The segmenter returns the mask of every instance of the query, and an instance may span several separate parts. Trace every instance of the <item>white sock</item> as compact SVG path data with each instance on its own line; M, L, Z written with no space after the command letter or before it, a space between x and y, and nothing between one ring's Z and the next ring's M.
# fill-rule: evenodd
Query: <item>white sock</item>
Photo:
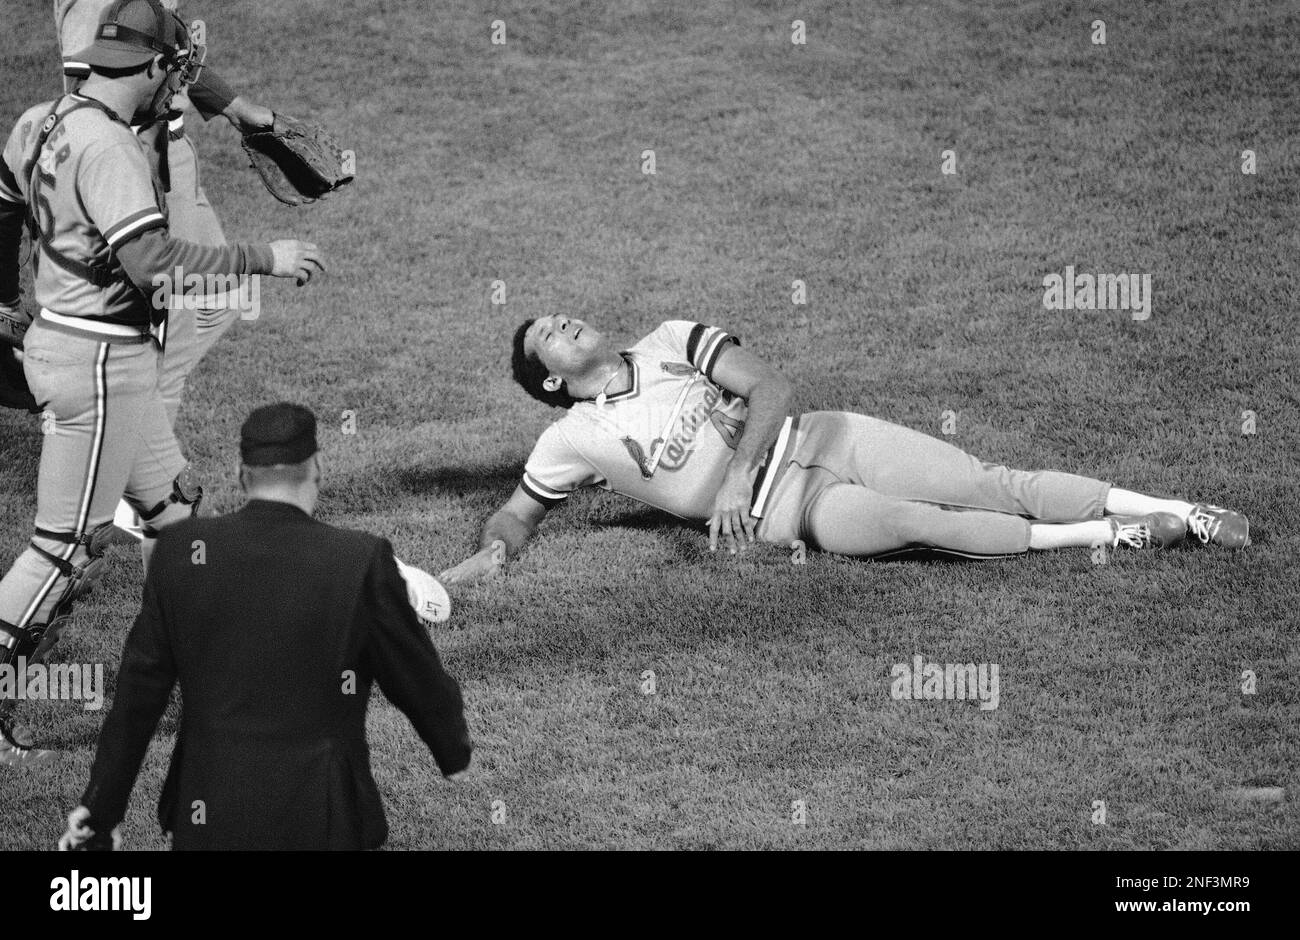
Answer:
M1111 523L1105 520L1093 520L1085 522L1061 524L1049 523L1031 523L1029 546L1030 550L1049 550L1074 547L1090 547L1097 544L1111 545L1113 534Z
M1105 511L1110 514L1139 516L1154 512L1164 512L1171 513L1185 521L1191 514L1194 504L1179 500L1157 498L1112 486L1107 497Z

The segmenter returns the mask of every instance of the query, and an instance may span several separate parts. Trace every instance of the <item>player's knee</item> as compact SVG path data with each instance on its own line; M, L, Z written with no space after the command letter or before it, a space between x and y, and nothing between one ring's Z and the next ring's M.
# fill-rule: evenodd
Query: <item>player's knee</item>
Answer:
M901 545L922 544L928 545L936 513L942 513L948 510L935 506L917 502L895 499L882 506L879 513L880 527Z
M824 550L843 554L868 555L888 549L897 541L897 531L904 522L896 516L895 508L900 502L861 486L839 483L825 487L810 503L805 511L802 528L809 544Z
M53 585L46 593L47 602L44 607L67 606L88 592L102 576L107 548L112 539L113 523L104 522L89 532L79 536L75 533L61 533L38 530L30 544L40 561L56 575Z
M173 482L171 491L166 497L150 507L140 510L143 534L148 538L155 538L162 528L196 515L203 497L203 488L193 478L187 468L178 475Z

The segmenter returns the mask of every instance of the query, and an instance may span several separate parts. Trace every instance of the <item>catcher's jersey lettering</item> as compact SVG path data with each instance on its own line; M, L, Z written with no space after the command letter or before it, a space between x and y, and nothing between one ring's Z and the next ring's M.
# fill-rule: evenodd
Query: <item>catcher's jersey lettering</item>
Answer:
M58 252L85 265L106 266L113 262L112 250L147 229L167 227L159 194L140 140L126 126L94 106L76 106L89 100L77 95L68 95L56 103L59 120L36 155L32 151L54 102L34 106L19 120L0 157L7 171L0 174L0 195L20 203L31 200L36 220L43 234ZM123 278L101 288L61 266L41 251L35 282L34 297L40 305L60 315L108 317L128 322L148 322L148 307L140 293Z
M521 485L527 493L548 507L557 505L579 487L594 485L625 495L684 518L705 520L711 512L713 500L745 422L746 403L713 383L710 377L722 350L737 340L722 330L685 321L668 321L624 353L633 366L633 393L610 396L602 408L591 402L579 402L541 435L527 463ZM671 426L665 427L684 388L690 388ZM650 473L655 452L661 451L658 466Z

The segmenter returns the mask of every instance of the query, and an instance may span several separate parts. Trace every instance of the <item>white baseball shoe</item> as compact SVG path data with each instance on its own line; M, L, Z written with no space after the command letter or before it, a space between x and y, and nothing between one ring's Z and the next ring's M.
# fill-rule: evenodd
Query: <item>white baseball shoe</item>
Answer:
M451 600L443 585L432 575L418 568L406 564L399 559L395 558L399 571L406 583L408 595L408 601L420 619L431 625L447 621L451 613Z
M1246 516L1240 513L1220 507L1207 504L1196 504L1187 520L1187 531L1204 544L1214 544L1233 549L1239 549L1250 545L1249 530L1249 522Z

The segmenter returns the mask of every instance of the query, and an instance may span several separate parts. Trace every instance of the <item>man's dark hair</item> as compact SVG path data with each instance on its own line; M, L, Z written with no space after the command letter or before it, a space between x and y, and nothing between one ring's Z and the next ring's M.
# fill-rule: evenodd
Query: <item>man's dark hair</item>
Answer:
M533 398L552 407L569 408L577 401L565 391L563 386L554 392L546 390L542 384L551 373L535 353L530 355L524 351L525 333L536 320L530 319L520 325L514 335L511 367L514 380Z
M151 57L138 65L115 68L100 66L91 66L91 71L96 74L111 79L117 79L141 73L155 60Z

